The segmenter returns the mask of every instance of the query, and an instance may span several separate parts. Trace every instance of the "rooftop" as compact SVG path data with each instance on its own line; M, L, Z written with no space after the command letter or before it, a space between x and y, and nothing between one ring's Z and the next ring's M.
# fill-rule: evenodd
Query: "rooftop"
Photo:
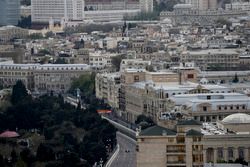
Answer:
M201 123L195 120L191 119L190 120L186 120L180 121L176 124L178 125L203 125Z
M161 136L172 135L176 135L176 132L172 130L158 126L153 126L151 127L150 127L144 130L140 133L140 136Z
M250 115L242 113L235 113L237 114L233 114L226 117L222 120L223 123L230 124L249 124L250 122Z

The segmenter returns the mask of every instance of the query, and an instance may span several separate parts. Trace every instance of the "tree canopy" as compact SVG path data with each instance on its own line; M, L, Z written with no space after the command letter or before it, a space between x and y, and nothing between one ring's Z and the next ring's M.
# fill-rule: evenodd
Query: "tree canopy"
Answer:
M125 59L127 57L124 55L118 55L116 56L111 58L111 62L112 64L116 69L116 71L119 71L120 70L120 66L122 59Z
M94 95L95 89L95 73L91 73L82 75L78 78L74 79L74 82L73 80L72 85L69 91L70 92L74 94L75 94L77 89L80 89L82 97L84 98L91 97L89 96Z
M13 86L11 100L12 103L15 104L22 100L23 100L28 97L28 93L26 88L22 81L20 80L18 80L16 84Z
M40 162L48 166L58 166L62 167L77 166L93 166L93 164L101 159L105 162L107 159L107 147L113 149L116 143L116 128L108 122L100 117L96 110L101 104L97 99L89 100L86 109L77 108L65 102L63 96L56 96L46 95L35 98L31 98L28 94L24 84L19 80L13 88L13 93L12 97L13 101L13 105L0 114L0 133L7 129L15 131L17 129L25 133L35 128L45 139L39 146L37 150L31 147L30 149L23 149L20 154L13 152L11 157L14 157L13 166L21 166L25 165L32 166L37 163ZM83 77L83 78L87 77L89 82L83 82L82 89L85 90L92 88L93 92L93 75ZM1 161L1 154L0 156L0 164L2 167L1 163L5 164L5 160ZM35 156L34 152L38 152Z

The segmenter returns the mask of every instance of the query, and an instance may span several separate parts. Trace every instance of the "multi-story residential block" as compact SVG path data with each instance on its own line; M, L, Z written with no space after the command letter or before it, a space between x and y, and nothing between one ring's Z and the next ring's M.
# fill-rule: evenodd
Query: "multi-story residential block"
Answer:
M20 18L20 0L1 0L0 3L0 8L1 12L0 19L0 26L13 25L17 25Z
M249 11L250 9L250 3L248 2L241 2L237 1L239 2L228 3L230 4L225 4L225 9L228 10L242 10Z
M84 64L46 64L42 65L38 64L10 64L2 63L0 66L0 83L5 87L10 87L14 85L16 81L21 80L25 85L29 89L33 91L44 92L54 91L58 93L65 92L69 89L74 78L78 78L81 74L89 73L91 69L88 65Z
M123 71L127 69L145 69L149 66L151 65L151 61L146 61L142 59L124 59L121 61L120 70L121 71Z
M107 68L112 66L111 59L113 57L117 56L117 54L106 53L98 52L94 52L92 53L93 52L89 53L89 65L93 67L93 68L100 69L104 69L106 66Z
M219 68L224 69L228 69L232 70L237 68L238 67L239 67L240 60L239 57L239 53L234 49L208 49L208 50L188 51L183 51L181 54L181 61L184 62L195 62L195 63L201 70L205 70L209 69L212 70L219 66Z
M152 166L165 167L180 166L191 167L214 166L218 166L222 164L229 166L241 166L243 165L233 163L239 159L249 164L250 158L249 156L250 136L249 128L250 124L250 115L238 113L230 115L222 120L215 123L206 123L202 124L194 120L178 121L175 128L171 129L163 127L154 126L137 133L137 167L148 167Z
M174 11L172 12L161 12L160 16L162 20L165 18L169 18L175 26L176 25L180 24L181 25L190 25L194 23L198 23L201 25L212 25L220 18L228 19L232 17L248 16L246 11L236 10L201 10L193 8L191 4L178 4L174 6Z
M212 10L217 9L217 0L185 0L186 5L187 4L191 4L193 8L201 10L205 10L212 9Z
M200 81L204 78L206 82L215 84L219 83L223 84L224 83L230 83L232 88L232 83L236 75L239 81L239 83L245 82L249 82L250 80L250 71L200 71L197 76L197 80Z
M119 107L119 98L120 80L120 73L105 73L101 74L97 74L96 76L95 83L96 97L103 100L107 103L112 107L116 109L120 108Z
M86 10L116 10L133 9L139 9L139 1L137 0L118 0L114 1L106 0L85 0L86 8Z
M130 9L128 10L100 10L86 11L84 12L85 16L85 20L87 21L100 22L108 22L117 21L121 21L123 20L125 16L133 16L137 15L140 11L140 9Z
M52 18L55 22L59 23L61 22L63 18L67 20L83 20L84 18L84 9L85 3L84 5L84 0L56 0L52 1L48 0L31 0L31 10L32 22L39 23L49 23L49 20Z
M169 97L173 94L174 95L180 93L179 91L181 91L180 87L183 87L180 84L185 81L191 81L195 80L197 71L193 69L183 67L182 69L180 68L178 72L147 72L144 70L132 69L128 69L124 71L121 75L121 79L120 102L119 100L120 105L120 109L122 112L123 117L129 121L134 122L139 115L144 114L150 116L153 120L157 121L159 114L163 111L169 112L172 108L168 105L172 105L172 102L167 102ZM163 90L169 88L169 92L167 93ZM187 91L184 85L183 91ZM177 87L174 90L174 84ZM193 88L195 89L195 85Z

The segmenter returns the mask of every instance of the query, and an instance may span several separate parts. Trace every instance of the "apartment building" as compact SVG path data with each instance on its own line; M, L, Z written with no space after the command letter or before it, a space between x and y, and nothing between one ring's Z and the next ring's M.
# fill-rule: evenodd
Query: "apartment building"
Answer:
M219 68L226 69L230 69L232 70L238 67L240 63L239 54L236 49L208 49L208 50L188 51L183 51L181 54L181 61L184 62L195 62L195 63L201 70L205 70L210 69L212 70L219 66Z
M250 160L249 151L250 141L249 143L250 135L249 131L250 119L250 115L238 113L230 115L222 120L215 123L205 123L201 124L200 122L192 120L179 121L175 124L175 128L171 129L164 127L154 126L137 133L137 167L149 167L153 166L164 167L170 167L174 166L178 167L182 166L189 167L202 167L207 165L218 166L222 163L229 166L239 166L239 164L232 164L235 160L240 159L244 160L248 164Z
M89 65L93 67L93 68L100 69L104 69L106 67L110 67L112 66L111 59L113 57L117 56L117 54L102 52L90 52L89 55Z
M100 10L86 11L84 12L85 16L85 20L87 21L102 22L122 21L123 21L125 15L126 16L133 16L137 15L140 11L140 9L130 9L128 10Z
M103 100L113 108L118 109L119 107L119 98L120 80L120 73L106 73L100 74L99 72L96 76L95 81L95 85L96 97Z
M210 9L214 10L217 9L217 0L185 0L186 5L187 4L191 4L193 8L201 10L206 10Z
M120 70L121 71L123 71L127 69L133 69L137 68L138 69L146 69L147 67L151 65L151 61L146 61L142 59L124 59L121 61Z
M225 9L228 10L240 10L249 11L250 9L250 2L232 2L234 3L225 4Z
M53 91L58 93L65 92L69 89L74 78L78 78L81 74L89 73L91 69L88 65L84 64L46 64L42 65L38 64L14 64L0 63L0 83L5 87L10 87L14 85L18 80L21 80L29 90L41 92L48 92Z
M32 22L37 23L49 23L49 20L52 18L55 22L59 23L61 22L63 18L67 20L71 20L80 21L84 19L84 6L85 8L84 0L52 0L54 1L48 0L31 0L31 14Z
M107 0L85 0L86 8L86 10L116 10L133 9L139 9L139 0L117 0L113 1Z
M250 80L250 71L200 71L197 76L198 81L202 81L200 80L204 79L209 83L215 83L213 84L220 83L232 83L232 82L236 75L240 83L243 82L249 82Z
M174 105L170 102L168 104L168 98L173 94L178 94L180 90L181 85L178 85L185 81L191 81L195 80L196 75L197 71L196 70L183 67L183 70L179 69L179 72L170 72L172 71L164 72L148 72L144 70L134 69L126 69L121 75L121 80L120 99L119 101L120 105L120 109L122 112L123 118L129 121L134 122L138 115L144 114L151 117L153 120L157 121L158 118L161 111L169 111L174 107L169 107ZM171 92L165 93L164 89L169 87ZM176 89L171 88L172 85L176 86Z

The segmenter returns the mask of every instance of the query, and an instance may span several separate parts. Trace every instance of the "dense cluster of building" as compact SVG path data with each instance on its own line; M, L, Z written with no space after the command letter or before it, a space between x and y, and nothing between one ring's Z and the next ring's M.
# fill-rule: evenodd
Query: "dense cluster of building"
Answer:
M131 0L127 1L121 0L111 1L107 0L99 1L101 0L94 1L74 0L58 0L54 1L44 0L31 0L31 5L32 23L48 23L51 17L55 22L60 23L66 19L66 22L71 22L83 23L83 21L93 21L98 22L119 21L123 20L124 16L134 16L141 12L153 12L153 0Z
M250 130L250 33L249 2L233 2L226 5L225 9L219 9L217 0L186 0L174 6L172 12L164 11L160 14L161 19L157 21L129 21L120 23L106 31L94 31L87 33L85 29L69 32L65 27L97 22L106 27L105 22L114 22L123 20L124 16L134 16L140 13L151 13L153 9L153 0L36 0L31 0L31 7L20 7L21 14L26 17L31 13L33 23L44 24L49 24L48 28L40 30L28 30L13 26L5 26L0 28L0 86L6 88L13 86L20 79L30 91L36 93L45 93L50 92L65 93L69 90L73 80L84 74L94 72L96 73L95 84L96 97L111 106L114 115L132 124L136 122L139 116L144 116L151 119L155 125L141 131L137 130L137 167L153 166L162 167L178 166L196 167L226 164L236 167L238 162L246 164L250 162ZM0 23L2 23L2 17L9 19L13 18L0 15ZM77 30L81 26L71 28ZM14 63L8 60L13 59ZM3 1L6 5L8 1ZM8 15L7 10L4 14Z

